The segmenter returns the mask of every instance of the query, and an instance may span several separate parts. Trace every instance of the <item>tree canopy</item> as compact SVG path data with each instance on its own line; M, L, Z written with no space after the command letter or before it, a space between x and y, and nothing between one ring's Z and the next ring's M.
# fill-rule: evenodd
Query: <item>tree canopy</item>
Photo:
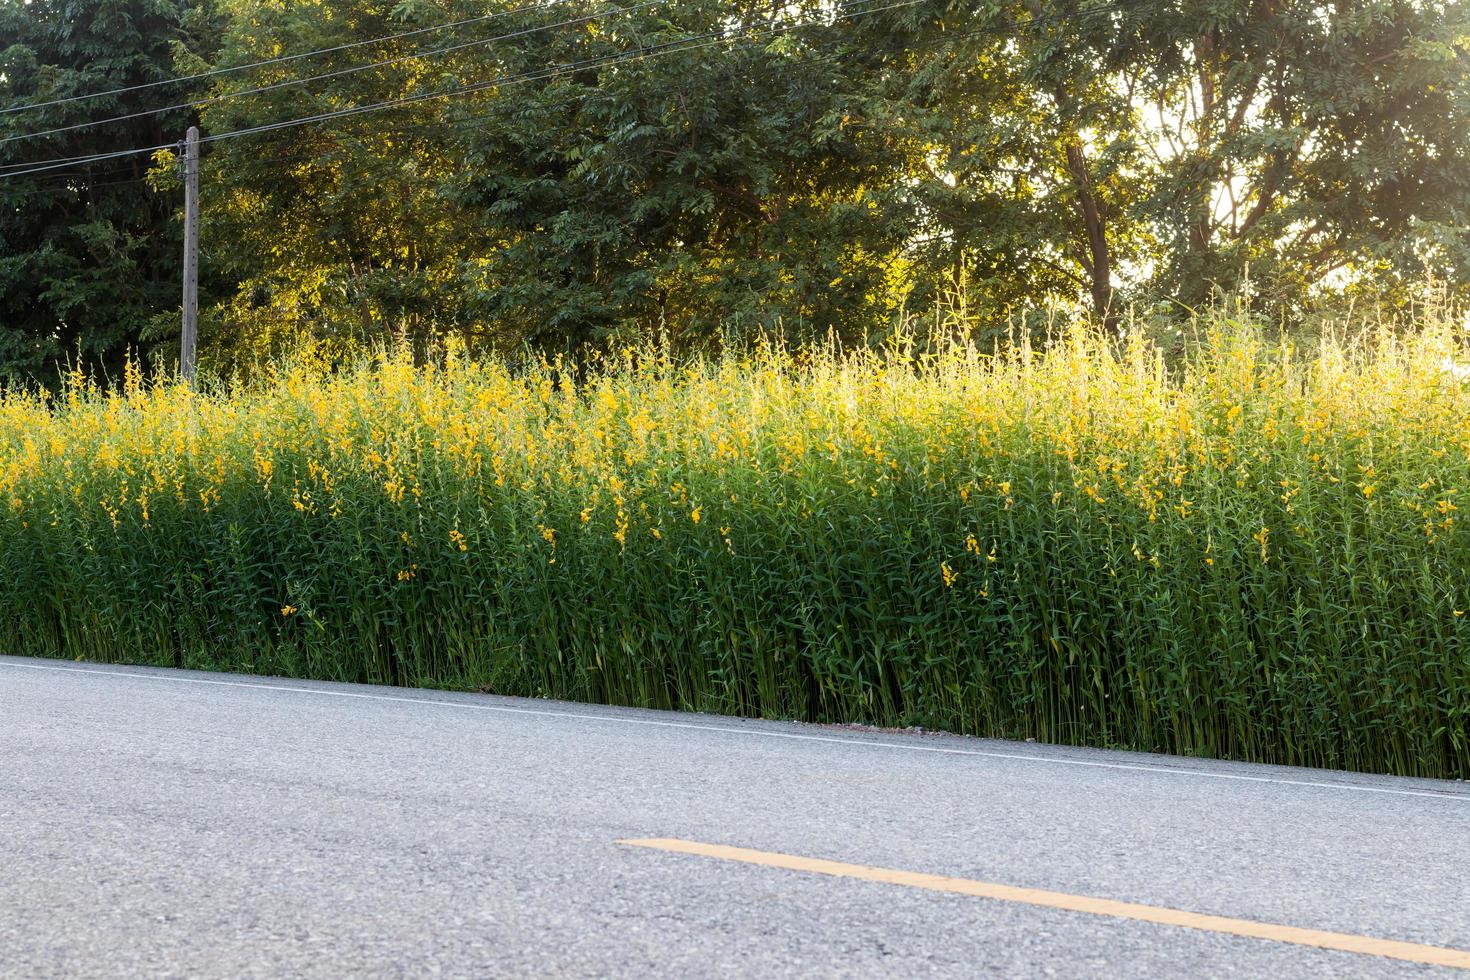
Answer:
M196 120L206 132L203 217L207 349L226 362L304 338L350 345L389 335L571 350L654 329L689 345L776 326L797 336L880 337L901 311L924 314L961 289L970 308L990 317L1048 302L1072 303L1111 323L1131 304L1182 312L1243 288L1282 314L1363 295L1397 302L1429 273L1463 292L1470 279L1470 20L1463 5L1427 0L1093 0L1064 4L1043 0L861 0L767 4L744 0L477 0L194 0L0 0L0 110L187 76L187 81L0 114L0 373L40 375L72 353L108 363L177 329L179 190L145 153L8 177L57 159L169 144Z

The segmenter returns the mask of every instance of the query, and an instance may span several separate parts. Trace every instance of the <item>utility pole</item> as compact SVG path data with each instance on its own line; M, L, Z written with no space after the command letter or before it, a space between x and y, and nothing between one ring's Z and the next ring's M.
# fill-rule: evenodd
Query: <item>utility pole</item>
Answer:
M197 306L198 264L198 231L199 211L198 188L199 156L199 130L191 125L187 132L184 157L185 207L184 211L183 304L180 355L180 370L184 380L192 385L195 380L198 315Z

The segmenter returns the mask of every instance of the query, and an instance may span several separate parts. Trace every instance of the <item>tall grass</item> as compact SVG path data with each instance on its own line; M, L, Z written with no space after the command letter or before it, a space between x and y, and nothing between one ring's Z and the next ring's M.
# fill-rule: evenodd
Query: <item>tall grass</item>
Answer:
M1024 348L992 357L960 342L924 357L903 346L848 354L770 349L677 363L644 349L569 369L448 356L426 367L392 355L332 375L298 364L237 390L204 394L132 374L113 391L74 375L58 397L11 391L0 402L0 648L30 654L455 688L756 715L930 727L968 733L1434 776L1470 776L1470 553L1457 506L1470 482L1470 388L1452 369L1457 336L1446 322L1422 322L1413 333L1298 351L1270 347L1220 322L1189 361L1173 370L1143 341L1119 352L1080 328L1043 353Z

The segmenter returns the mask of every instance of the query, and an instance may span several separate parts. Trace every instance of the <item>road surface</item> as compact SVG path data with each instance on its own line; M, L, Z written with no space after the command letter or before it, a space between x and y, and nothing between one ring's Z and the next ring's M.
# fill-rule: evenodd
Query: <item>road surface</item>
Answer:
M1470 786L936 736L879 733L490 697L0 657L0 974L7 977L502 976L732 977L1103 976L1470 976L1470 935Z

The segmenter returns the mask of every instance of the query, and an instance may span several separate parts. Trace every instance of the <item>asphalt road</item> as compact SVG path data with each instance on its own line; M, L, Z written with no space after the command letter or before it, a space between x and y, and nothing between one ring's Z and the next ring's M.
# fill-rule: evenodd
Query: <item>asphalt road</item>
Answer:
M617 842L648 837L753 849L781 861L814 858L1343 934L1470 950L1470 786L934 736L892 735L480 696L0 658L0 973L7 977L496 976L1119 976L1470 976L1448 967L1040 905L913 886L933 879L869 880Z

